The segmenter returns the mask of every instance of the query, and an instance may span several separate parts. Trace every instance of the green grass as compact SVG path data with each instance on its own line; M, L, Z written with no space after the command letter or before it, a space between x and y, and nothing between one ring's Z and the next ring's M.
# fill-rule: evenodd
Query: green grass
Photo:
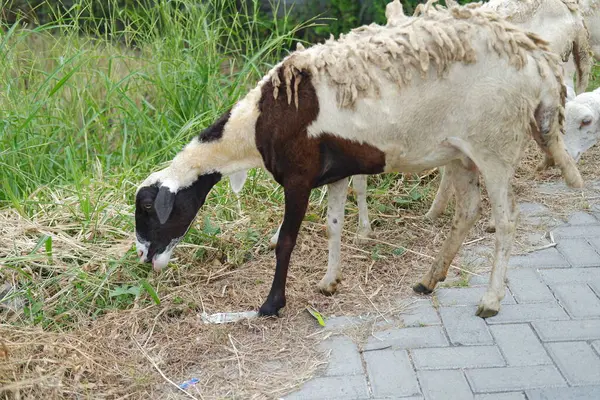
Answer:
M110 35L89 30L90 17L83 17L91 2L82 0L50 25L31 27L18 24L0 27L0 202L5 243L0 250L0 281L14 282L18 290L11 296L26 299L25 323L66 327L109 310L131 307L137 300L151 304L160 301L155 284L147 281L148 267L138 265L131 244L133 225L133 197L136 187L149 173L171 159L195 135L224 112L294 45L293 34L303 26L291 26L286 18L267 20L258 13L258 1L238 13L232 0L188 1L159 1L155 7L139 9L128 16L128 24L119 30L114 20ZM226 180L212 191L205 214L187 236L187 243L198 244L195 255L199 260L217 257L237 266L252 257L255 245L264 238L260 216L257 228L248 228L223 241L220 226L240 219ZM244 199L261 199L259 211L282 203L282 191L261 171L252 171L242 195ZM268 225L275 229L278 216L273 216ZM88 32L82 34L84 21ZM23 227L28 222L36 226Z

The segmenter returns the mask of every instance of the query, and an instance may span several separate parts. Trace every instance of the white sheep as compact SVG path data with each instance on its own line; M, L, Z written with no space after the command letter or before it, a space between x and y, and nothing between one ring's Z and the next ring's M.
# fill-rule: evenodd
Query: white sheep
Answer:
M572 158L566 153L560 131L563 123L565 94L558 57L549 51L546 42L534 34L519 29L491 12L466 7L434 8L431 0L410 23L394 27L366 26L340 38L293 53L272 69L233 109L184 147L167 168L150 175L137 189L135 210L137 246L141 261L152 262L156 270L166 266L174 248L189 227L211 188L222 178L255 167L265 167L285 190L285 213L276 250L276 271L269 295L258 312L262 315L275 315L286 304L285 287L290 258L307 207L311 188L340 181L345 189L344 179L352 175L391 172L417 172L446 164L445 173L462 201L456 207L453 227L429 271L412 289L429 294L446 275L451 262L480 213L479 171L485 181L496 223L496 251L489 286L476 313L484 318L497 313L505 293L504 281L518 214L510 184L524 141L531 136L554 158L569 186L581 187L583 182ZM341 221L330 221L337 227Z
M586 28L583 15L578 6L578 0L491 0L481 5L482 9L494 11L511 22L523 29L537 34L548 42L550 49L561 57L564 62L568 61L570 56L573 63L565 65L565 81L572 83L574 71L577 77L576 92L583 93L587 88L592 65L592 58L590 52L589 32ZM450 0L446 2L449 7L457 4L455 0Z

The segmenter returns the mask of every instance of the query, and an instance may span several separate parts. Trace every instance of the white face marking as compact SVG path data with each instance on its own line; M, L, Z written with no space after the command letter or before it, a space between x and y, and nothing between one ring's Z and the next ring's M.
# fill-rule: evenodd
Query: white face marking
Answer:
M154 255L152 261L154 271L158 272L167 266L170 260L173 251L176 246L182 238L173 239L162 253Z
M141 239L136 233L136 250L137 254L140 259L140 263L144 262L148 253L148 251L150 243Z

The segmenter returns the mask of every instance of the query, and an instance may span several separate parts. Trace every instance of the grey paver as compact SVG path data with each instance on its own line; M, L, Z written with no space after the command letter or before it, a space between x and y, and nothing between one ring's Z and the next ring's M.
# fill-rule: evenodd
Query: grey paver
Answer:
M578 385L595 384L600 383L600 359L597 354L593 351L590 345L584 342L558 342L546 344L549 352L559 368L567 380L571 385Z
M439 311L443 322L451 342L456 345L478 345L493 344L492 338L483 319L475 315L476 307L466 306L468 307L440 307Z
M558 241L556 248L567 260L572 266L577 267L600 266L600 256L584 238L573 238L571 239L562 239Z
M600 339L600 319L584 319L582 320L556 321L541 321L533 322L532 325L535 330L538 334L542 341L562 341L585 340L589 340Z
M553 303L534 303L509 305L502 305L500 311L496 316L485 319L489 324L506 323L513 323L526 322L540 320L565 320L570 318L568 316L556 301Z
M458 370L440 370L438 371L419 371L418 376L423 392L428 400L437 400L472 399L473 395L466 380L462 371Z
M589 285L594 292L595 292L596 296L598 296L600 299L600 281L596 281L598 282L593 282Z
M322 342L319 347L323 350L331 350L331 353L325 375L330 376L353 375L362 374L363 372L361 357L356 344L349 338L345 336L333 336Z
M551 388L531 390L525 391L529 400L587 400L600 399L600 385L594 386L575 387L561 388Z
M509 266L512 267L537 268L547 268L568 267L569 265L568 261L554 248L548 248L529 253L525 255L519 255L511 257L509 261Z
M536 269L524 268L518 269L509 269L508 274L508 284L514 297L518 303L551 302L555 301L554 297L547 286L542 280Z
M430 299L419 300L412 304L408 310L399 314L405 326L410 327L417 327L425 325L438 325L442 323Z
M561 269L543 270L539 271L540 275L545 282L549 284L583 283L590 283L600 281L600 268L570 268L568 269Z
M600 317L600 300L591 289L588 285L582 284L566 284L564 285L555 285L551 287L560 302L571 316L577 318Z
M598 220L592 215L588 213L580 211L573 213L569 218L567 222L571 225L583 225L598 224Z
M509 392L507 393L482 394L480 394L475 396L474 400L526 400L525 395L521 392Z
M372 350L388 346L392 346L395 348L408 348L431 347L440 347L448 345L448 341L443 332L442 327L438 326L429 326L425 327L403 328L396 328L374 333L368 340L366 345L364 346L364 350Z
M600 237L588 237L587 240L592 246L596 251L600 251Z
M592 342L592 347L595 349L599 356L600 356L600 340L597 340Z
M551 361L546 351L533 331L528 324L508 324L504 325L496 325L490 326L490 330L497 344L500 348L509 366L516 366L539 365L551 364Z
M367 323L367 320L362 319L361 317L351 316L333 316L335 317L328 318L326 323L325 330L336 332L357 327Z
M484 273L486 274L473 275L469 280L469 285L473 287L476 286L487 286L489 283L490 277L490 273Z
M496 346L456 346L454 347L416 349L411 352L413 361L417 369L445 369L468 368L495 367L507 365Z
M355 376L333 377L320 377L306 382L300 390L284 397L285 400L321 400L325 399L332 400L357 400L369 397L365 376L360 375Z
M486 291L488 287L469 287L465 288L442 288L435 291L440 305L447 306L477 305ZM509 290L506 287L505 297L500 304L514 304L516 303Z
M374 397L383 397L392 396L397 397L414 395L420 393L416 375L409 360L408 353L404 350L393 350L386 350L367 352L363 354Z
M564 226L558 227L552 231L554 235L555 239L569 238L592 237L596 237L600 236L600 225L588 225L586 226Z
M477 369L467 370L466 375L475 393L488 392L498 392L522 390L537 388L566 386L565 382L558 370L552 365L537 366L511 367Z

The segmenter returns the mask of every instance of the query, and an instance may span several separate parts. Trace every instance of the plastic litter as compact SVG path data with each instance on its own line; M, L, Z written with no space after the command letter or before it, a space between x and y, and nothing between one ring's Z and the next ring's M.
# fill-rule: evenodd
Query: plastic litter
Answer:
M254 311L248 311L244 312L234 312L222 313L208 314L204 312L200 315L204 323L221 324L225 323L236 322L242 319L248 318L249 319L254 318L258 316L258 312Z
M184 390L194 385L199 382L199 379L195 378L193 378L191 379L186 381L180 384L179 387Z

